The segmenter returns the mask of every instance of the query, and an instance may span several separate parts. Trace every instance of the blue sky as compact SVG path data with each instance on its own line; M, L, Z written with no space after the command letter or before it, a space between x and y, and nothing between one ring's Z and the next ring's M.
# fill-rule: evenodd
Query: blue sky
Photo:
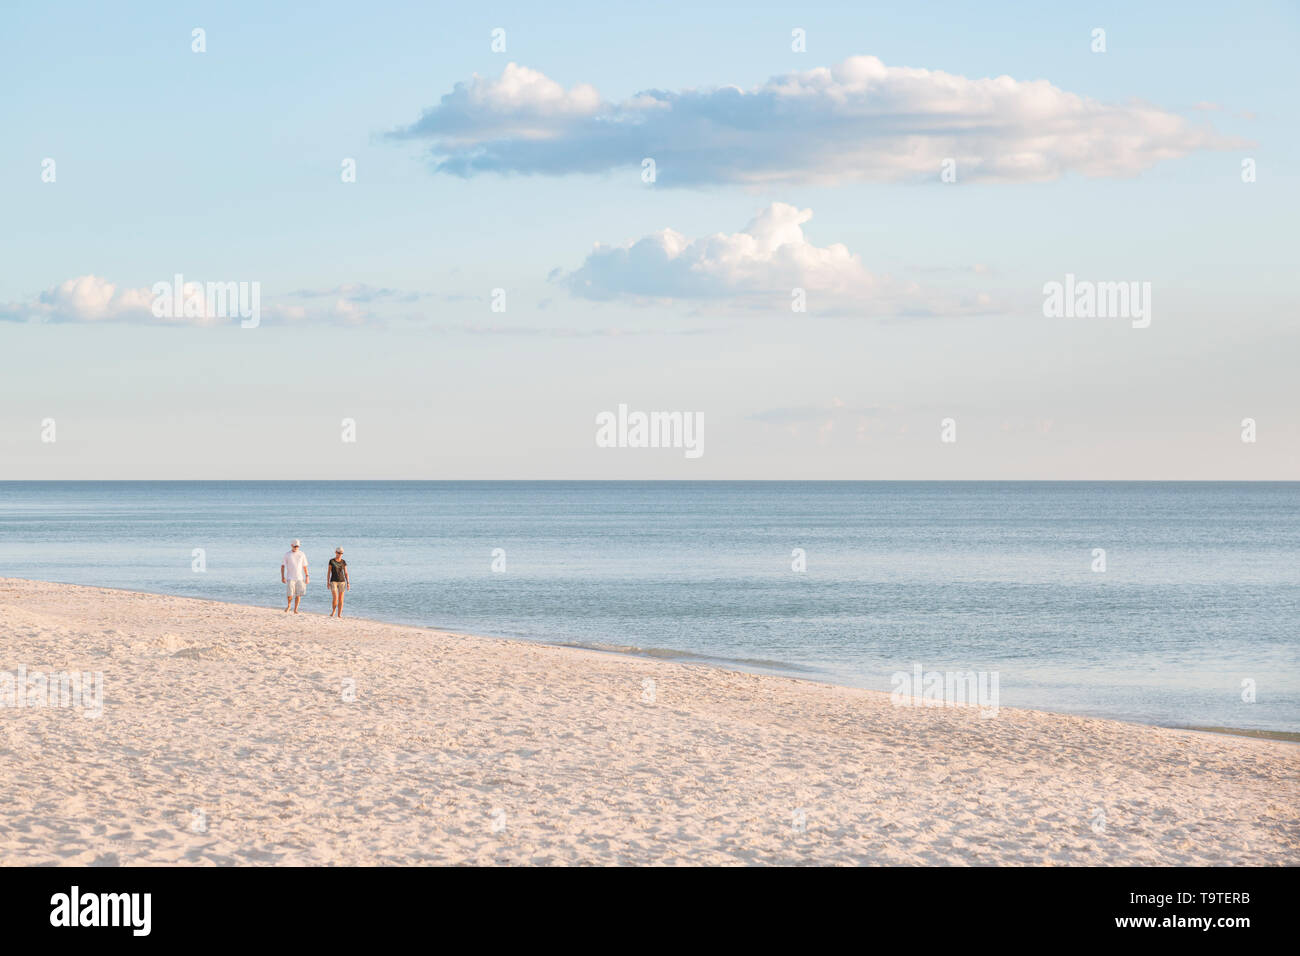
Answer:
M1281 2L1228 10L1213 4L998 5L727 4L403 5L19 4L4 11L0 253L1 477L794 478L1300 478L1294 224L1297 212L1296 7ZM57 289L88 275L118 291L145 289L178 273L193 281L259 281L267 318L260 326L147 322L130 310L88 316ZM704 414L706 454L595 447L594 416L618 405ZM1043 317L1042 286L1063 276L1151 282L1153 323ZM766 209L799 239L768 258L750 259L751 222ZM639 156L589 172L618 124L613 153L666 151L655 184L642 182ZM462 83L469 108L435 112L432 134L402 139ZM872 82L865 120L836 105L862 74ZM482 157L491 160L467 176L435 170L439 156ZM820 70L825 88L786 98L789 77ZM955 183L941 183L934 159L962 150ZM788 287L809 284L809 312L792 314ZM958 421L956 444L937 440L943 417ZM1244 417L1258 421L1258 442L1240 442ZM356 419L356 443L340 441L340 419ZM981 81L1012 77L1003 100ZM356 159L356 183L340 181L343 159ZM737 124L724 136L708 123L724 113ZM806 30L806 52L791 51L791 29ZM1240 181L1245 157L1257 162L1257 182ZM44 419L57 421L57 442L40 441ZM193 28L206 31L206 53L191 51ZM1106 52L1090 51L1096 27L1106 30ZM56 161L56 181L41 181L44 159ZM658 90L654 113L632 99ZM506 311L489 306L496 288L506 289ZM536 159L549 173L514 172ZM954 112L925 112L950 96ZM498 26L507 50L490 49Z

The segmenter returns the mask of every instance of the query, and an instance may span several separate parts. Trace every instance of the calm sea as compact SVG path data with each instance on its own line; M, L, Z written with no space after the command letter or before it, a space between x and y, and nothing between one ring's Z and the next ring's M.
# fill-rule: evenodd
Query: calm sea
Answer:
M336 544L345 547L353 583L347 609L355 616L548 642L626 650L885 690L897 671L997 671L1001 704L1164 724L1300 731L1300 483L730 482L0 482L0 575L159 592L268 606L284 606L278 566L291 538L301 538L314 572L306 607L327 614L324 567ZM805 555L806 571L794 571L797 548ZM194 570L200 548L206 570Z

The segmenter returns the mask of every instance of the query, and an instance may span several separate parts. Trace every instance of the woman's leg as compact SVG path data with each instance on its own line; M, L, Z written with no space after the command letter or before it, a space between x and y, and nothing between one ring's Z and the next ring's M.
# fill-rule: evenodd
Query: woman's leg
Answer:
M346 589L346 585L340 585L337 592L338 608L338 615L340 619L342 617L342 613L344 601L344 596Z

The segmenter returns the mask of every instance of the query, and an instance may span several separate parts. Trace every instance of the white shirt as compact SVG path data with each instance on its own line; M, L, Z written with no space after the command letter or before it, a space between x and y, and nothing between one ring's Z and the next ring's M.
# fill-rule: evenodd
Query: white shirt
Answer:
M308 565L308 561L304 551L300 550L286 552L283 561L283 566L286 580L305 580L305 575Z

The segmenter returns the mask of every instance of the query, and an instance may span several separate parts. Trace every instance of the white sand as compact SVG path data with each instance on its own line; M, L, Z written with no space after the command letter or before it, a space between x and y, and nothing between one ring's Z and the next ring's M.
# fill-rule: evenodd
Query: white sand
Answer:
M381 624L144 594L0 578L0 669L103 671L104 715L86 720L76 708L0 708L0 751L7 779L0 800L0 864L322 863L1257 864L1300 864L1300 747L1290 743L1194 733L1004 708L991 720L964 709L895 708L887 695L696 666ZM346 680L355 681L355 700L344 699Z

